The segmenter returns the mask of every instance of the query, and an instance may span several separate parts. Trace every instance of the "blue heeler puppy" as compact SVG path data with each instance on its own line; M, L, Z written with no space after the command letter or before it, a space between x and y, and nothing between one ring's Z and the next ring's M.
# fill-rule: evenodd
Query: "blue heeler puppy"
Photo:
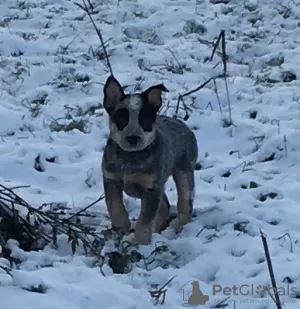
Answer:
M109 135L104 151L102 162L102 170L105 199L112 226L125 234L130 228L130 221L123 202L123 191L129 196L141 199L141 211L135 229L135 241L140 244L148 244L151 240L153 232L160 233L169 218L169 211L170 205L164 189L166 182L171 175L176 185L178 198L177 205L178 212L177 217L171 224L177 232L181 231L184 225L190 222L192 215L193 203L195 192L194 173L198 152L197 143L194 133L181 121L165 116L157 115L162 104L162 92L168 91L163 84L153 86L141 93L125 94L120 84L114 77L110 76L107 80L104 89L104 96L103 105L109 116Z

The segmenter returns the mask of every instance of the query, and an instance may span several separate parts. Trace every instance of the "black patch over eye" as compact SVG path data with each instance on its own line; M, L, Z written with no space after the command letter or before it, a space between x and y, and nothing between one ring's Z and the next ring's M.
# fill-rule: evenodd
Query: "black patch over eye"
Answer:
M125 108L120 108L113 113L111 117L112 122L116 125L118 130L120 131L124 129L127 125L129 121L129 111Z
M145 132L151 132L153 128L153 124L155 123L156 117L156 109L150 105L144 104L140 110L138 120L140 125Z

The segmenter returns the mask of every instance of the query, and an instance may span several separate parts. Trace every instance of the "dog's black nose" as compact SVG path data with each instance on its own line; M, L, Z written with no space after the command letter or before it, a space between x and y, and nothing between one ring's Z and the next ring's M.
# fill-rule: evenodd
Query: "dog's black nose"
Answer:
M129 144L133 146L135 146L141 139L140 137L135 135L130 135L132 136L126 136L126 139Z

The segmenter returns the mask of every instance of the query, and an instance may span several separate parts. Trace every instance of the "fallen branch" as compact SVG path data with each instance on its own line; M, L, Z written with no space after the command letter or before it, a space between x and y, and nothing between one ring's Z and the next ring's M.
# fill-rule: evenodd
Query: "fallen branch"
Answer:
M30 205L18 195L10 188L0 185L0 234L1 246L5 248L5 242L9 239L15 239L20 243L20 247L26 251L42 249L45 245L50 244L57 248L57 236L61 234L65 234L69 236L69 241L74 253L80 240L86 252L95 255L99 255L100 250L104 244L104 237L101 233L97 234L88 227L80 223L80 220L75 220L78 214L82 214L84 211L93 206L104 198L102 194L96 201L92 203L78 212L66 218L61 218L60 213L48 212L44 211L39 208L36 208ZM24 215L20 214L21 210L25 211Z

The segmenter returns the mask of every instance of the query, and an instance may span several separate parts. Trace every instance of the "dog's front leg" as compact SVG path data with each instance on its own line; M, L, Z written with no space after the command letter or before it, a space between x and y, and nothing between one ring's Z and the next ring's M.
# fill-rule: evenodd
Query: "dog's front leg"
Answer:
M130 222L128 214L123 202L123 182L121 178L113 177L107 178L104 175L103 182L105 197L107 208L113 227L118 229L121 233L125 233L129 230L130 226Z
M144 193L141 199L141 210L135 229L135 239L137 243L142 245L146 245L150 243L155 226L154 220L156 216L157 212L159 208L161 197L162 192L154 190L152 191L149 190L149 192Z

